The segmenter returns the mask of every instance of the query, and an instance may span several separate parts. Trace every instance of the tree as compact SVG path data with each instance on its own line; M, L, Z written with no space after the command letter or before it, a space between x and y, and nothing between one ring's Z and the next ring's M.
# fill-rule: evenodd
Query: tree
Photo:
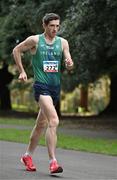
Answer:
M72 51L72 55L74 59L75 63L75 69L73 77L71 79L67 79L67 81L65 85L65 89L72 90L79 82L86 85L90 82L93 82L106 73L111 79L111 101L109 107L111 107L111 111L116 111L116 107L117 95L117 81L117 50L116 52L117 46L117 31L116 33L117 25L117 1L113 0L80 0L78 1L74 0L72 5L68 12L66 17L66 21L64 21L64 35L69 39ZM70 83L73 86L69 86ZM114 84L114 89L113 87Z
M14 64L12 56L12 51L16 44L20 42L30 35L40 33L42 32L42 17L46 14L44 13L55 12L61 14L62 20L64 19L66 11L71 4L72 3L66 0L60 1L50 0L52 1L42 0L35 0L30 1L26 0L27 1L21 0L9 0L5 1L1 0L0 2L1 14L0 12L1 17L0 22L2 28L0 30L0 39L3 39L0 43L0 50L1 48L0 56L0 60L4 58L7 63L10 64ZM29 59L32 57L28 54L22 57L25 59L24 63L24 67L28 73L29 78L30 77L32 76L32 72L31 63L29 63ZM59 111L59 103L58 105L58 113Z
M0 2L1 8L1 13L2 17L0 23L1 23L0 36L2 40L0 43L1 53L1 57L3 57L9 59L9 61L13 61L11 56L12 50L15 45L23 40L27 37L33 34L41 33L42 31L42 17L47 13L51 12L55 12L61 15L61 19L64 20L67 9L70 7L71 4L72 3L66 0L60 1L53 0L51 1L44 0L32 1L25 0L27 1L22 0L18 0L14 1L15 0L9 1L11 0L3 1L3 0ZM4 11L4 10L7 5L8 12Z
M117 60L116 62L117 54L117 35L116 31L117 27L117 0L76 0L70 1L64 0L60 1L50 0L52 1L42 0L27 1L21 0L6 0L8 1L0 0L0 16L1 14L0 21L1 28L0 31L0 39L3 39L0 43L0 57L7 59L8 64L12 63L12 55L11 55L13 47L19 42L26 38L29 35L42 32L41 20L44 14L50 12L55 12L61 15L62 23L62 27L60 33L61 34L68 39L72 56L75 63L75 67L72 72L68 72L63 69L62 84L62 88L66 91L71 91L80 83L87 86L89 82L93 82L103 75L108 74L111 79L111 86L112 84L111 94L112 96L110 105L114 111L115 104L113 107L112 105L117 98L116 92L117 88L116 83L114 83L114 90L113 87L113 81L117 82L116 78L117 74ZM32 74L29 61L29 56L27 53L25 57L25 65L30 77Z

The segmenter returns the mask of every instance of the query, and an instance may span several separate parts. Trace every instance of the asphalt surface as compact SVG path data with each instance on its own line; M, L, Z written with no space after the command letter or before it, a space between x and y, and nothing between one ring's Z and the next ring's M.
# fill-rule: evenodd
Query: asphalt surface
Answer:
M57 158L59 162L64 168L64 172L60 174L50 175L48 168L48 158L47 151L46 147L38 146L34 154L33 159L37 168L37 172L27 172L22 164L21 165L20 159L21 155L25 152L27 146L26 144L6 142L4 141L0 141L0 180L37 180L35 179L42 180L50 179L57 180L55 179L76 180L117 180L117 156L111 156L99 154L68 150L61 149L57 149ZM108 124L106 119L106 126L103 127L101 122L101 126L97 126L97 124L92 126L92 122L85 123L87 125L81 124L75 124L71 126L67 120L63 126L59 126L58 131L63 134L76 136L94 138L113 139L117 139L117 128L115 128L117 124L115 123L117 118L115 118L114 123L111 127L111 124L109 120ZM0 128L4 128L27 129L32 129L32 127L12 125L0 124Z
M88 153L77 151L58 149L57 150L57 158L62 165L64 169L64 173L54 175L50 175L48 169L48 158L47 151L46 147L38 146L33 156L33 159L37 168L37 172L28 172L26 171L24 166L21 164L20 159L21 155L23 154L26 149L27 145L19 143L14 143L10 142L0 141L0 180L8 180L6 179L13 180L47 180L51 179L56 180L56 179L75 180L113 180L117 179L117 157L115 156L101 155L103 154Z

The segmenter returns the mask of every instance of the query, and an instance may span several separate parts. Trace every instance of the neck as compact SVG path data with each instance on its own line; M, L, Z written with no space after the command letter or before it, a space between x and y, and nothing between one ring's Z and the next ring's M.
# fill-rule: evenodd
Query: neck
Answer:
M47 43L51 44L55 41L55 37L50 37L48 34L44 33L44 36Z

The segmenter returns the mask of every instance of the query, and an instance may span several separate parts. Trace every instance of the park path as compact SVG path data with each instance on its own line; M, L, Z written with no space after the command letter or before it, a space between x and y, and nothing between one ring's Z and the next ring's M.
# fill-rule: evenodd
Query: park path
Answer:
M32 173L26 171L20 162L21 155L25 152L27 145L19 143L0 141L0 180L8 180L6 179L13 180L37 180L35 179L42 180L56 179L75 180L117 180L117 156L110 156L99 154L76 151L60 149L57 149L57 157L60 163L63 165L64 171L62 174L51 176L48 171L48 160L47 151L46 147L38 146L34 155L34 161L37 167L37 171ZM71 125L68 120L64 120L58 128L58 132L68 135L78 136L83 137L102 138L109 139L117 139L117 132L115 126L111 125L109 120L108 126L102 126L102 123L98 126L92 123L86 123L84 126L84 123L77 123L74 121ZM31 126L13 125L0 124L0 128L30 129L31 131L32 127ZM114 119L114 123L116 122Z
M91 153L76 151L71 150L57 149L57 157L60 163L63 165L64 171L62 174L51 176L48 171L48 160L47 151L46 147L38 146L33 157L35 163L37 167L37 171L35 172L29 172L25 171L24 167L20 162L20 157L24 152L27 146L27 145L19 143L14 143L10 142L0 141L0 180L37 180L35 179L42 180L47 180L51 179L56 180L56 179L75 180L113 180L117 179L117 157L113 156L109 156L100 154Z

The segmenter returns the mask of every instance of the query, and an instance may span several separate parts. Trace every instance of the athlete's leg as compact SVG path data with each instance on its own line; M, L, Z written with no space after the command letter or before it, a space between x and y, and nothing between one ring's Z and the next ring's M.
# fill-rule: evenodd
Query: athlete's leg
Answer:
M26 152L30 154L34 154L33 153L37 145L41 135L42 135L42 134L44 130L47 125L47 120L43 112L42 111L41 109L38 114L36 122L34 127L31 133L30 138L29 144Z
M32 155L38 143L40 137L43 132L47 122L47 120L43 112L40 110L39 114L38 114L36 122L34 127L31 133L29 144L26 152L21 158L21 162L25 165L27 171L36 171L36 168L34 164L33 163L31 155Z
M52 98L50 96L46 96L40 95L40 97L39 104L45 115L48 119L48 129L47 127L45 138L46 136L46 141L48 149L49 158L51 159L55 159L55 150L57 141L57 137L56 133L57 127L59 123L58 115L57 114L55 108L53 104Z

